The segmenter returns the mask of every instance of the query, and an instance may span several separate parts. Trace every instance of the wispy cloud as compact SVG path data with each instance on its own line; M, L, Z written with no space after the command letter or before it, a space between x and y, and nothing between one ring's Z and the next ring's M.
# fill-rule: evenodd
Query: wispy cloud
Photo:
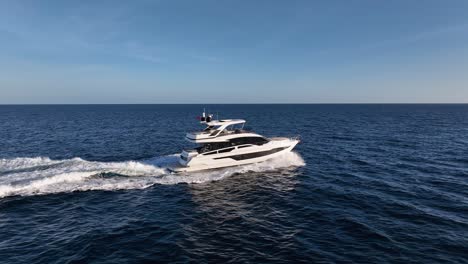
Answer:
M213 56L200 55L194 54L190 54L192 55L187 55L190 57L197 60L205 62L221 62L222 60L221 58Z
M47 53L52 55L59 51L68 52L72 54L84 54L88 53L103 54L102 58L95 57L96 60L112 57L124 59L125 58L148 63L160 64L178 60L213 62L220 61L217 57L187 48L179 50L165 43L166 47L153 43L158 43L157 37L149 36L141 36L132 32L138 31L140 25L131 23L138 14L139 10L135 10L138 6L129 6L125 4L112 2L112 5L100 5L74 4L73 8L67 8L63 13L56 17L44 19L45 14L20 2L7 2L0 3L0 16L0 35L7 37L14 36L30 50ZM8 5L10 12L6 12Z
M371 43L364 45L360 48L368 49L377 48L382 48L398 46L410 44L418 42L427 41L446 36L447 35L456 33L467 32L468 30L468 23L464 24L458 24L438 27L430 30L420 32L413 34L408 35L397 38L384 40Z
M166 59L161 56L157 54L161 52L156 51L156 47L149 48L143 45L136 41L130 41L125 43L120 47L120 49L119 54L131 58L148 62L155 63L162 63L167 61L167 59Z

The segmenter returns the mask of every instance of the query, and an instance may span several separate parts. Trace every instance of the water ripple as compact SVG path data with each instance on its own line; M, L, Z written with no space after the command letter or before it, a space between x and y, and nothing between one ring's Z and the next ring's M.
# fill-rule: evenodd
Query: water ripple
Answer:
M190 113L196 113L202 106L158 105L133 106L0 106L0 251L0 263L90 263L218 262L371 263L468 263L468 161L466 151L468 144L468 107L464 105L271 105L213 106L225 116L246 118L257 131L268 136L300 134L302 139L297 152L274 161L241 168L184 175L170 175L165 168L175 161L175 153L184 147L184 132L197 128Z

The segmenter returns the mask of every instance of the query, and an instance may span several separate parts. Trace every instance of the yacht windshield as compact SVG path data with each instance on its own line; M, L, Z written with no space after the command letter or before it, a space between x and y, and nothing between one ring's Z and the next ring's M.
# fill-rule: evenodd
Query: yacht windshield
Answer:
M227 126L226 129L228 131L241 131L243 129L244 125L243 123L241 124L235 124Z
M206 127L203 131L211 131L209 130L213 129L214 126L210 126Z
M216 125L218 126L210 126L206 127L203 131L207 131L218 130L219 127L220 129L221 125Z

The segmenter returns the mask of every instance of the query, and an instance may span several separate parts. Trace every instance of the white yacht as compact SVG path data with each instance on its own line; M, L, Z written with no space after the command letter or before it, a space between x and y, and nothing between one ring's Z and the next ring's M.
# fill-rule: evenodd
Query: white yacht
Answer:
M260 162L273 158L291 150L299 143L299 139L295 138L286 138L282 137L266 138L258 134L243 129L246 121L241 119L212 120L213 115L206 115L204 112L200 122L207 127L202 131L187 133L185 138L191 142L200 145L196 148L191 150L184 150L179 158L180 166L170 169L174 172L187 172L236 166Z

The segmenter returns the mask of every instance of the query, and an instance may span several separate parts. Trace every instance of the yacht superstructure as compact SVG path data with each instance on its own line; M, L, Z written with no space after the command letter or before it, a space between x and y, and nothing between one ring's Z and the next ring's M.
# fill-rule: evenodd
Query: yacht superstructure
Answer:
M187 172L236 166L260 162L273 158L283 153L291 151L300 141L296 138L286 138L282 137L266 138L256 133L244 129L245 120L241 119L235 119L213 120L212 115L206 115L204 112L201 118L201 123L207 125L204 130L196 132L191 132L186 134L186 140L199 145L197 148L190 150L184 150L179 157L179 162L180 166L171 170L177 172Z

